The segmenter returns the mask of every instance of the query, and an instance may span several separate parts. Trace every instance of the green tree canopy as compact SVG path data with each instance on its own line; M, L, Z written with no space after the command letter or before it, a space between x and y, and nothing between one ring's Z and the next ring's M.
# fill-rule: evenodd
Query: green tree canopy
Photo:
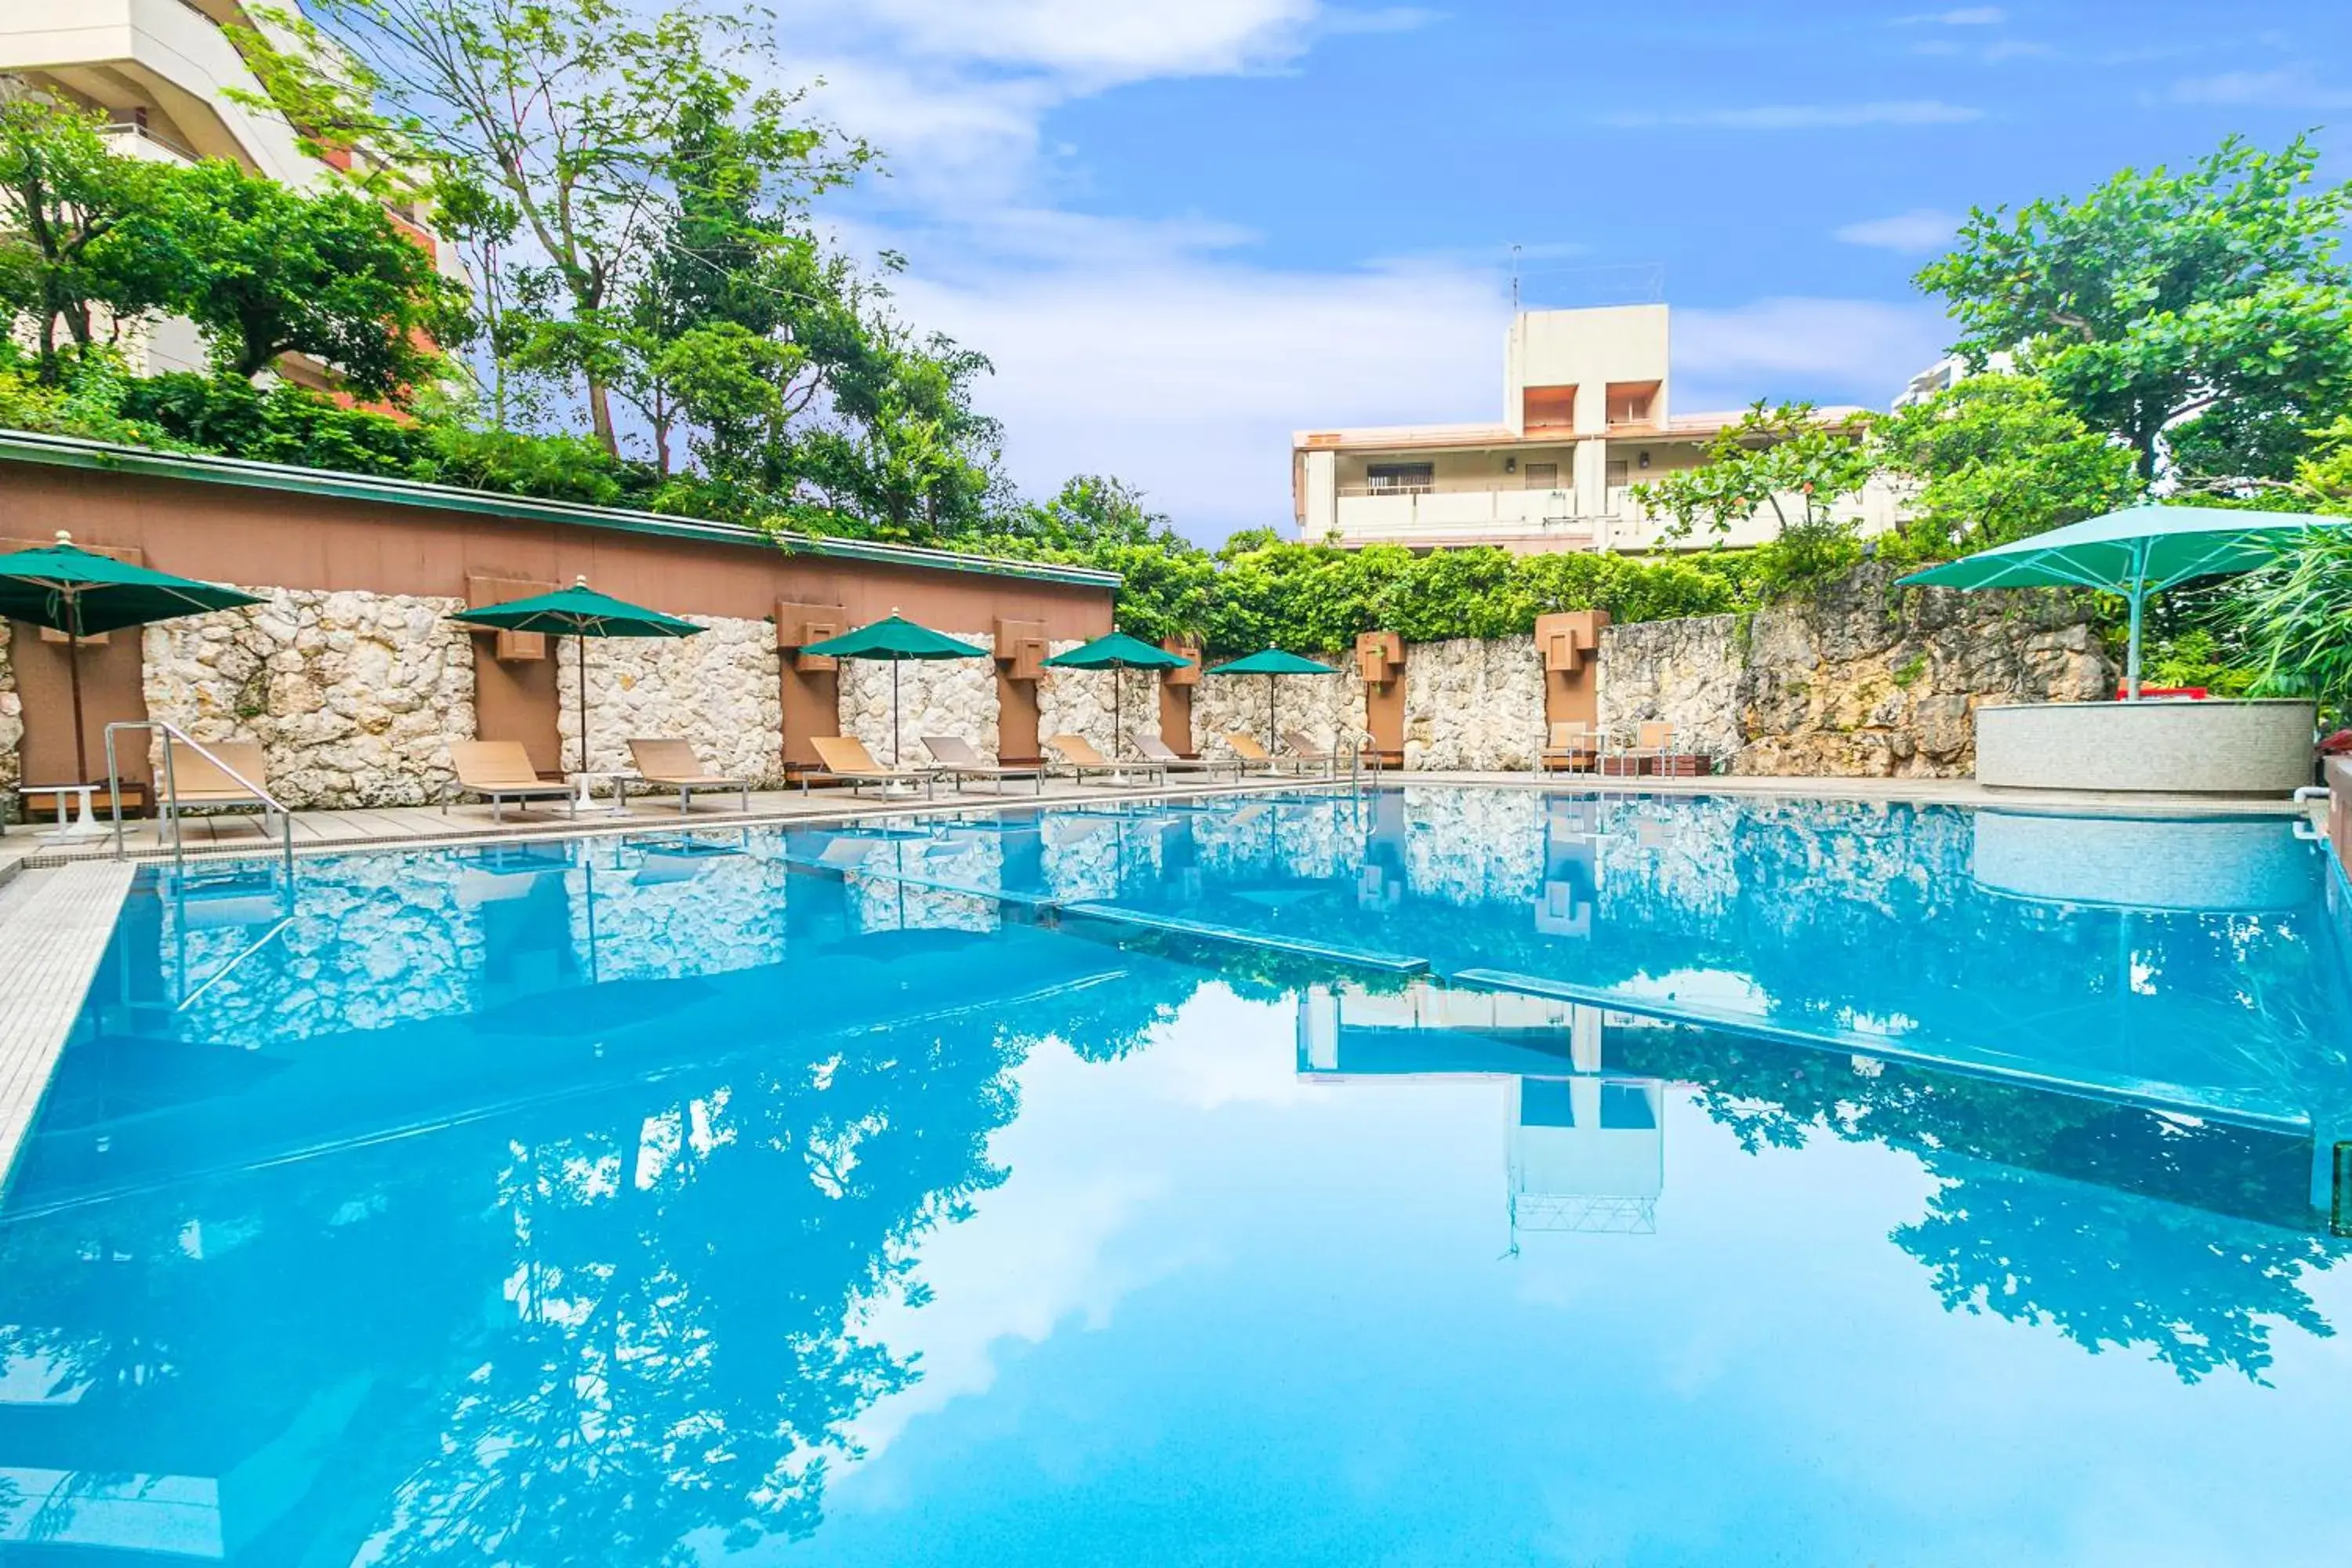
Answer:
M2089 428L2045 383L2029 376L1989 374L1972 378L1879 422L1875 431L1881 462L1917 486L1908 501L1906 531L1920 548L1931 552L1971 550L2003 543L2128 505L2143 492L2132 454L2111 437Z
M2234 137L2186 170L2124 170L2079 200L2061 197L1971 211L1954 251L1922 268L1917 283L1945 299L1962 332L1958 349L1980 365L1996 353L2014 353L2095 430L2117 436L2134 450L2144 479L2158 475L2169 429L2175 458L2195 458L2199 476L2228 480L2291 465L2303 431L2352 394L2352 276L2337 258L2341 230L2352 208L2352 184L2314 188L2318 152L2306 137L2270 153Z

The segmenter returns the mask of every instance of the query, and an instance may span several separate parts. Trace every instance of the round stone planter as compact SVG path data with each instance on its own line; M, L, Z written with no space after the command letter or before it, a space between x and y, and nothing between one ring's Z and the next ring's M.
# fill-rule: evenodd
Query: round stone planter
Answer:
M1986 706L1976 710L1977 779L1989 787L2281 796L2315 780L2315 705L2309 700L2281 700L2108 702Z

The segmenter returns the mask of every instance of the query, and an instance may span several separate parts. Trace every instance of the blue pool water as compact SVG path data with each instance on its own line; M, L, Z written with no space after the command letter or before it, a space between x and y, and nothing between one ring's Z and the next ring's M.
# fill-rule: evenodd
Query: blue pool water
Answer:
M2351 976L2336 877L2283 819L2147 823L1902 806L1412 788L990 814L956 820L357 856L305 864L290 888L259 867L142 877L0 1207L0 1562L305 1563L2339 1563L2352 1557L2342 1458L2352 1409L2352 1242L2334 1234L2335 1144L2352 1140Z

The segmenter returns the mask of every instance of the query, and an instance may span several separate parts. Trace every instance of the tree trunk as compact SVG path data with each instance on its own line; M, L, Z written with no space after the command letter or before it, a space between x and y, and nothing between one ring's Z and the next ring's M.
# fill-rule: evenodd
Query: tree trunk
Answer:
M604 383L592 376L587 382L587 398L593 434L609 456L617 458L619 454L615 429L611 413L609 390Z

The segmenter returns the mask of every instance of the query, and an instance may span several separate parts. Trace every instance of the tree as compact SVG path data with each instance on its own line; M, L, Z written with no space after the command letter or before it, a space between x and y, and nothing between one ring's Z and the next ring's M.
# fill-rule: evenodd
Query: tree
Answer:
M1909 406L1876 424L1880 458L1887 468L1917 482L1905 529L1916 543L1929 550L1977 549L2017 540L2130 504L2142 491L2133 454L2113 438L2088 428L2054 392L2037 378L2011 374L1986 374L1967 379L1928 401Z
M2120 437L2135 453L2143 479L2160 473L2166 431L2188 420L2217 420L2194 452L2199 461L2238 465L2203 477L2227 481L2246 473L2250 455L2270 471L2291 459L2266 412L2298 419L2339 404L2352 387L2352 279L2337 258L2339 232L2352 211L2352 184L2312 190L2318 151L2303 136L2273 154L2233 137L2184 172L2124 170L2078 201L2063 197L1971 212L1954 251L1920 270L1918 284L1943 296L1963 331L1957 349L1979 364L1996 352L2016 351L2093 429Z
M347 388L364 396L399 401L439 363L433 342L463 336L467 330L464 290L443 277L423 246L401 231L377 200L340 185L315 193L297 192L218 159L174 174L177 220L188 226L184 247L194 262L171 304L205 329L222 369L249 378L288 353L306 354L332 367Z
M676 190L693 175L690 137L717 105L731 114L726 148L772 197L793 204L851 177L872 159L871 149L799 119L802 91L754 90L735 63L751 55L744 19L684 0L647 20L620 0L320 0L313 20L281 9L268 17L289 43L251 40L263 76L297 125L386 148L394 163L411 158L457 170L486 197L475 208L512 221L536 256L508 260L510 269L544 272L542 292L562 300L570 328L540 346L562 346L583 382L592 430L610 453L620 451L611 399L625 355L628 289L646 274L673 225ZM301 68L337 46L355 65L341 82Z
M60 385L59 328L83 353L100 342L110 342L173 298L191 258L180 243L185 237L167 221L166 186L173 172L164 164L115 155L98 132L96 119L0 80L0 307L30 319L43 382Z
M1771 549L1775 580L1790 583L1805 581L1851 564L1859 554L1851 521L1837 516L1837 504L1860 493L1874 471L1867 416L1832 425L1808 402L1769 406L1760 400L1708 442L1699 465L1632 489L1638 502L1670 518L1669 537L1686 538L1703 527L1719 538L1768 509L1779 525Z

